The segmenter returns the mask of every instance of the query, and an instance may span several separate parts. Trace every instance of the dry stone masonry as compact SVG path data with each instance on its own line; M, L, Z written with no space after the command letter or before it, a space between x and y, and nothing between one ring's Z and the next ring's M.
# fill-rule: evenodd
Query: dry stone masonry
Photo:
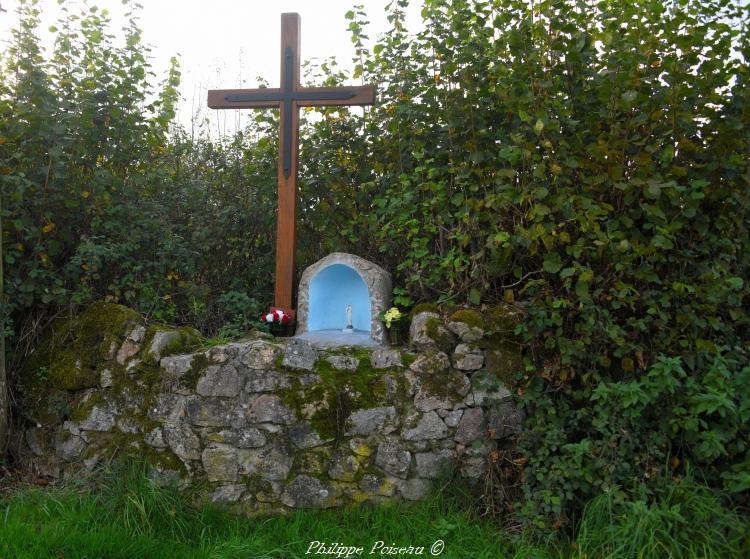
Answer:
M513 306L488 312L459 311L447 318L433 311L417 312L411 321L410 348L395 348L322 350L301 339L260 336L207 349L197 349L198 335L190 330L170 330L147 325L139 315L116 305L95 304L72 324L62 324L31 360L24 373L25 428L17 435L17 452L39 475L63 476L127 453L137 454L149 463L155 479L197 489L204 498L248 514L274 512L292 508L320 508L397 499L423 499L438 478L452 474L478 481L484 477L492 451L518 433L524 418L507 386L522 362L511 332L521 315Z

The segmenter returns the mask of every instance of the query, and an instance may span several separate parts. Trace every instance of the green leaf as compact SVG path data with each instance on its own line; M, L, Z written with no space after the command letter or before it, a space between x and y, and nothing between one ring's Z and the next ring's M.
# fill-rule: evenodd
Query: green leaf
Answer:
M473 288L469 291L469 301L472 305L476 305L478 306L481 302L481 294L477 289Z
M545 255L543 266L543 271L553 274L557 273L562 267L563 264L559 252L552 252Z

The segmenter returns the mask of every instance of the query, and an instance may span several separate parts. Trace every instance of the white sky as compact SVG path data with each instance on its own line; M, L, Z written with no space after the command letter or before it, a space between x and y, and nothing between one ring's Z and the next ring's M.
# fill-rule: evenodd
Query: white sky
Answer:
M152 66L156 74L155 83L165 78L170 56L179 55L182 76L181 91L182 100L177 120L189 129L192 115L199 110L211 116L211 131L231 132L237 123L238 115L249 111L214 111L206 108L206 89L217 88L256 87L258 75L265 78L271 87L279 85L279 57L280 13L297 11L301 16L301 53L304 60L316 58L320 61L334 55L340 67L351 70L354 53L345 13L356 4L363 4L371 24L366 30L371 43L388 28L385 9L389 0L141 0L140 21L144 42L151 46ZM74 14L80 6L92 5L109 10L112 32L119 36L124 22L122 0L64 0ZM5 12L0 12L0 40L3 50L17 19L15 12L19 0L0 0ZM40 30L45 35L48 27L56 22L60 9L57 0L38 0L43 15ZM416 32L420 23L421 0L412 0L408 12L408 30ZM51 40L47 37L44 45L51 49Z

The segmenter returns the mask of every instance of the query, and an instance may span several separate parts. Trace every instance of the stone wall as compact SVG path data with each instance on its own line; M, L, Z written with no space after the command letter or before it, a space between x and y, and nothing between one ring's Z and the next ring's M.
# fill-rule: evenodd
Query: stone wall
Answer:
M17 430L17 454L24 465L47 477L65 475L129 452L139 455L151 465L154 478L175 482L206 498L246 513L271 512L293 507L326 507L395 499L418 500L426 495L437 477L453 474L475 480L482 480L493 450L519 432L523 416L505 385L522 364L511 332L521 316L512 306L489 313L457 312L449 319L430 311L416 313L410 325L410 348L318 350L302 339L262 336L200 350L197 335L189 330L172 330L147 325L139 315L116 305L97 304L72 323L60 323L23 370L24 427Z

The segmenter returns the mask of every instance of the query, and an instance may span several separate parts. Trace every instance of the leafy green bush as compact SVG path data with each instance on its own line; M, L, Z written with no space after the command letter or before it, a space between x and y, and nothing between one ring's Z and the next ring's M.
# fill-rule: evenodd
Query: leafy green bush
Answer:
M680 475L686 464L694 464L696 472L715 487L722 486L730 493L744 493L750 489L750 428L750 366L728 360L719 353L702 376L689 375L678 358L659 357L646 374L630 381L605 381L592 388L582 388L558 398L545 393L541 381L524 395L529 411L526 436L521 439L521 447L529 461L525 471L527 500L524 513L544 525L544 518L551 516L561 519L598 494L622 487L632 494L658 495L664 485L671 487L671 477Z

